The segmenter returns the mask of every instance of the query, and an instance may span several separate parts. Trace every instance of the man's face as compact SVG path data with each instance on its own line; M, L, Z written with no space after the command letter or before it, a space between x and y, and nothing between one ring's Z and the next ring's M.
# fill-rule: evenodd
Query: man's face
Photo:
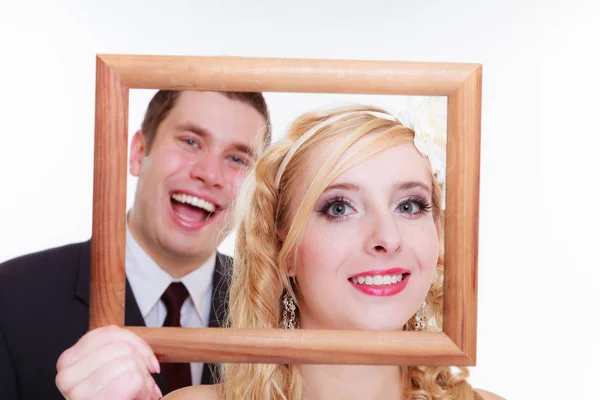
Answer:
M133 175L139 177L134 204L128 224L136 237L154 258L176 260L186 263L202 262L214 251L229 229L226 218L226 212L231 205L241 182L263 147L265 119L257 110L250 105L215 92L182 92L168 115L158 127L151 149L147 151L145 140L141 132L137 132L132 144L130 170Z

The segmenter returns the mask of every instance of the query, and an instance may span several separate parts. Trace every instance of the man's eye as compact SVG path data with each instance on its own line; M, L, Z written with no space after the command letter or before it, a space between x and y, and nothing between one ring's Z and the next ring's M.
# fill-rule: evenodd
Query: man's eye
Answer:
M231 156L230 158L234 163L244 165L249 165L249 162L247 158L238 156Z

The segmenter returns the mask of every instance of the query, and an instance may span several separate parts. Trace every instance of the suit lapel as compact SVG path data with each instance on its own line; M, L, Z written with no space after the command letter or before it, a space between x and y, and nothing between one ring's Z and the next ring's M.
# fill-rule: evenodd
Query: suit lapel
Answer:
M223 327L224 325L228 307L228 294L230 286L231 276L232 259L225 255L218 253L213 277L213 289L211 309L208 327L213 328ZM216 383L220 380L218 368L218 364L206 363L203 369L201 384L212 384Z
M133 326L142 327L146 326L145 322L136 301L128 280L126 280L126 289L125 312L125 326Z
M221 327L224 325L228 306L228 297L231 277L232 259L225 255L218 253L217 254L215 269L213 275L213 288L211 310L208 327Z

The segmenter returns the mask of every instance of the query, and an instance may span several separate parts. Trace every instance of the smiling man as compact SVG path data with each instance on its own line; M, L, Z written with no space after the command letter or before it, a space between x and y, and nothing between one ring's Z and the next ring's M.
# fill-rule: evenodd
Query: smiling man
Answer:
M226 307L225 298L228 287L228 269L232 259L216 251L218 246L230 230L227 213L234 200L241 182L258 156L271 141L269 115L262 93L159 91L151 100L141 128L132 139L129 167L131 174L138 177L134 204L127 214L126 257L127 284L126 301L126 326L151 326L216 327L222 323ZM113 335L123 335L125 330L101 328L86 334L89 316L90 241L86 241L19 257L0 266L0 398L6 400L64 399L55 382L55 377L62 391L69 385L56 377L57 365L77 374L89 374L89 380L74 393L69 391L69 399L86 398L109 384L111 374L124 366L137 362L126 349L111 345ZM165 394L181 386L213 382L213 368L198 363L156 365L155 381ZM85 368L112 371L108 374L95 374Z
M158 94L151 102L141 130L136 133L132 141L130 161L130 172L139 178L133 207L128 214L128 226L133 237L158 265L173 277L179 278L189 273L208 261L215 253L216 248L229 228L226 224L226 213L246 172L270 139L269 132L265 131L268 116L265 101L255 95L247 94L226 95L215 92L166 92Z

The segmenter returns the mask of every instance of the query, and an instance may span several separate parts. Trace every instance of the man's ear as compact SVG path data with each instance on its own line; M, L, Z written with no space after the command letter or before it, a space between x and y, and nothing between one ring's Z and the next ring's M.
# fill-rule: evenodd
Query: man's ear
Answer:
M145 155L146 146L144 134L140 129L135 134L133 138L131 143L129 165L129 169L131 174L136 177L139 177L140 172L142 163Z

